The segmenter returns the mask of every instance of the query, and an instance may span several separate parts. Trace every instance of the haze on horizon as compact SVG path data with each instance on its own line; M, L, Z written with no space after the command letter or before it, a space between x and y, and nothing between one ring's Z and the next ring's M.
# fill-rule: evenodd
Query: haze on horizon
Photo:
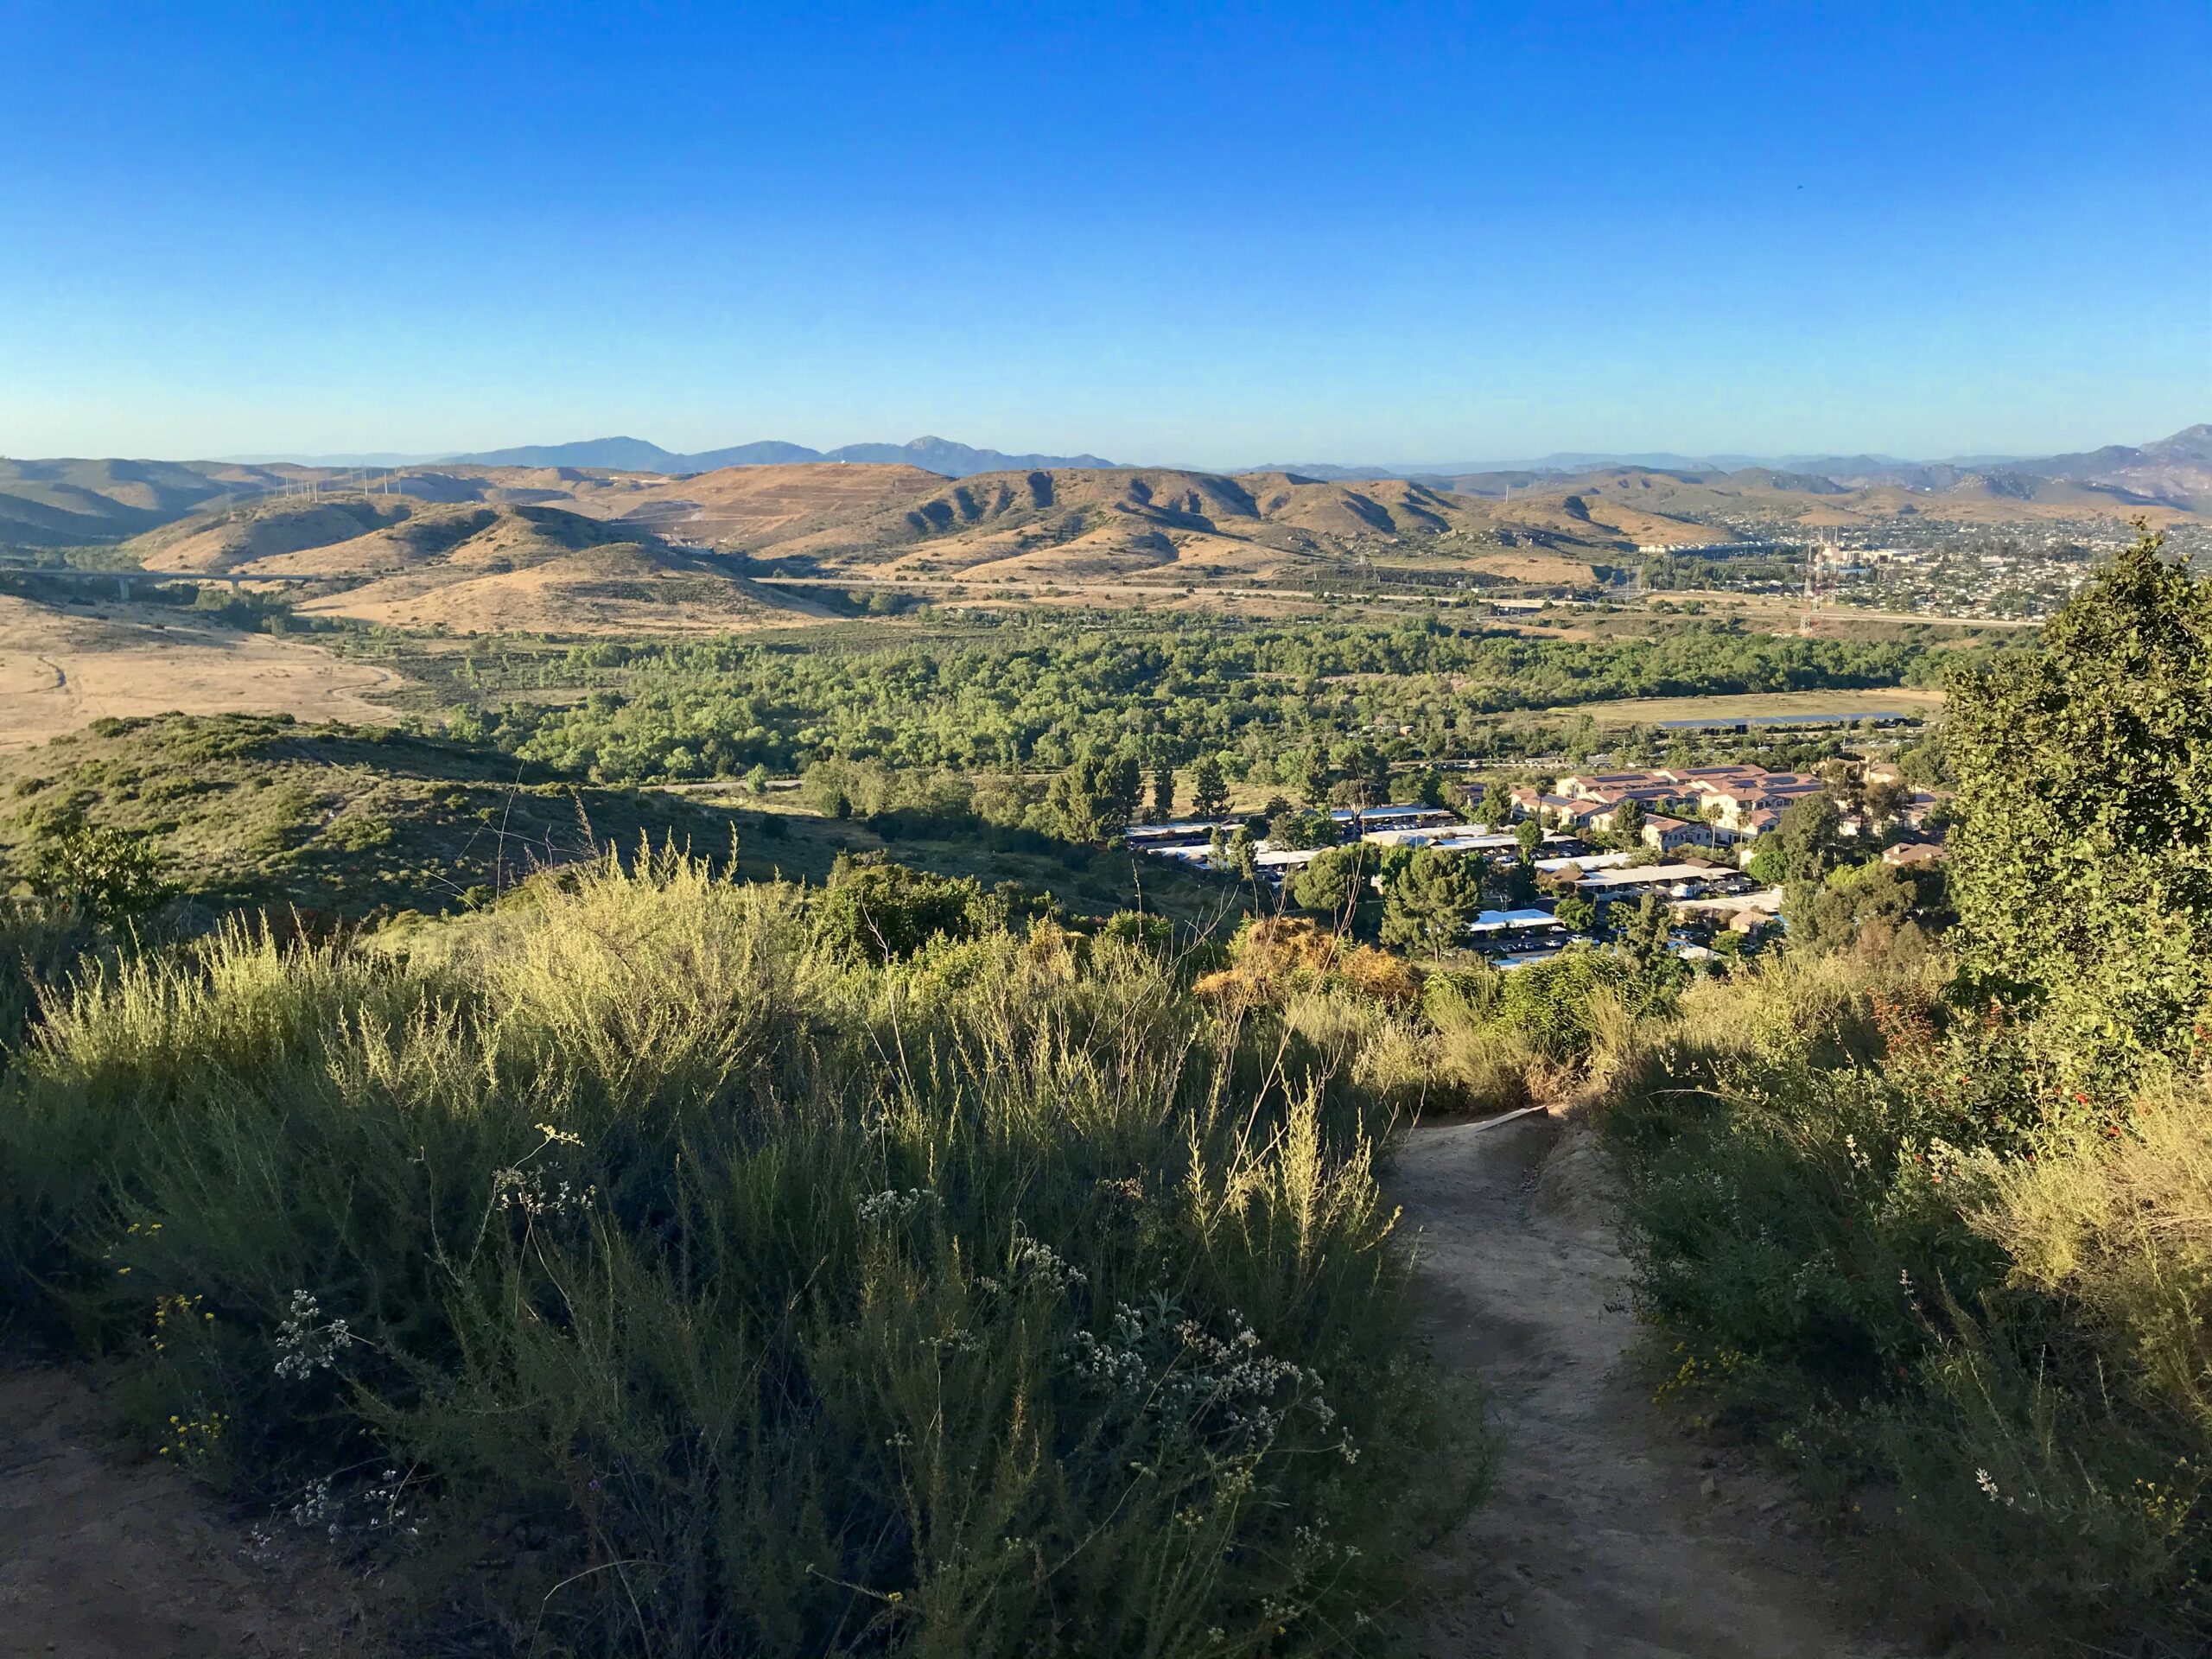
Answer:
M821 448L939 433L977 446L1207 465L1508 460L1556 451L2035 455L2152 440L2203 417L2212 400L2212 16L2200 5L1865 9L1821 19L1779 7L1688 21L1632 9L1131 10L1078 18L969 6L607 18L593 9L468 10L376 21L247 6L168 16L35 3L9 8L10 54L0 144L31 161L0 181L0 453L19 455L448 453L628 433L683 452L772 438Z

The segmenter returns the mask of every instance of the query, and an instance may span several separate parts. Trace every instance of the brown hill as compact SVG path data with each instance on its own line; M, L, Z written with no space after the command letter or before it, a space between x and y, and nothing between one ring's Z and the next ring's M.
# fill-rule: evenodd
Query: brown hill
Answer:
M266 559L349 542L411 518L421 509L404 497L319 500L296 496L260 500L194 515L130 539L122 550L148 569L230 574Z
M821 461L735 466L683 477L594 467L446 462L364 477L291 466L69 461L0 463L0 546L67 544L133 535L129 549L151 567L266 575L391 578L435 564L449 577L473 559L537 563L554 554L628 543L660 559L690 546L794 561L808 574L910 575L1036 582L1152 574L1174 582L1281 579L1325 583L1347 561L1424 567L1553 586L1588 582L1591 564L1618 563L1643 545L1686 546L1907 520L1976 527L2142 515L2162 525L2194 516L2101 477L2066 480L2024 467L1845 484L1827 476L1755 467L1730 472L1610 466L1576 474L1488 474L1423 480L1319 478L1278 469L1227 475L1181 468L1038 467L948 477L906 464Z
M2018 472L1962 475L1939 490L1891 484L1852 488L1823 477L1757 468L1723 473L1676 473L1618 467L1566 476L1474 475L1453 481L1488 491L1481 503L1509 524L1542 528L1565 534L1609 534L1625 543L1685 545L1750 534L1789 534L1802 529L1869 524L1896 517L1974 527L2078 518L2108 518L2119 523L2142 512L2160 524L2186 517L2178 510L2106 485L2072 483Z
M442 560L334 592L318 592L296 607L304 614L340 616L409 629L442 627L455 632L533 632L556 634L602 633L626 635L731 632L823 620L821 610L654 545L613 541L519 563L499 557Z
M723 544L766 556L806 556L823 567L966 575L979 579L1098 576L1165 569L1207 577L1280 575L1302 562L1336 560L1362 544L1408 543L1425 546L1454 536L1467 539L1453 554L1479 565L1482 541L1496 541L1498 526L1487 505L1405 480L1327 482L1283 473L1223 475L1175 469L1042 469L976 474L952 481L905 468L756 467L683 480L671 492L745 505L747 518L725 507ZM1576 546L1600 542L1604 533L1586 527L1560 530L1557 537Z
M145 531L231 496L251 497L286 487L302 469L210 462L172 462L109 459L0 460L0 546L66 546L111 541Z
M730 575L632 525L540 505L423 502L408 497L372 495L340 500L279 499L200 515L126 543L147 568L205 571L246 579L317 578L317 586L300 591L296 608L303 614L347 617L398 626L454 630L647 633L719 631L817 619L821 612Z
M581 509L589 511L620 501L619 517L668 537L703 544L747 546L803 537L812 530L905 507L945 486L943 477L911 466L804 462L783 465L729 467L676 480L658 480L627 500L604 486Z

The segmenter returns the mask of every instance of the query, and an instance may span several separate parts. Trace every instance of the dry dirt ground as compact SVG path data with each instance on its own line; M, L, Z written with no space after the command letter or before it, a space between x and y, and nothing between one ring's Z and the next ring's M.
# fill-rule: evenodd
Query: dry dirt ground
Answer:
M1498 1433L1495 1489L1428 1561L1408 1659L1885 1659L1897 1651L1860 1632L1783 1491L1740 1459L1701 1450L1649 1402L1649 1383L1630 1352L1637 1335L1611 1184L1593 1135L1577 1118L1541 1110L1510 1120L1421 1125L1401 1147L1388 1179L1414 1243L1430 1340L1445 1363L1471 1369L1487 1389Z
M289 713L303 721L383 721L393 715L372 698L400 688L400 677L380 666L346 663L315 646L270 636L197 625L175 609L116 604L92 611L49 607L0 594L0 747L27 747L107 715L128 716L162 713Z
M81 1375L10 1364L0 1371L0 1659L357 1659L365 1653L358 1589L281 1535L257 1548L248 1529L224 1514L182 1476L150 1456L136 1462L101 1433Z

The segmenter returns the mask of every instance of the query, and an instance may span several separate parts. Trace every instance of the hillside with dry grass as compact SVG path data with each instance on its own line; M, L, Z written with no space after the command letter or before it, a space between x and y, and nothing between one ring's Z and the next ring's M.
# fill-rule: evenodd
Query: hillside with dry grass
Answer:
M365 494L341 499L280 498L189 518L126 543L124 551L149 569L302 582L295 608L302 616L346 619L410 628L444 627L457 632L726 632L818 617L818 610L734 575L633 524L543 505L424 502L403 495Z
M79 545L117 539L149 530L230 497L245 497L281 491L311 469L213 462L177 462L114 459L16 460L0 457L0 546L39 547Z
M2018 467L1937 473L1911 483L1756 467L1697 472L1633 467L1413 478L1319 478L1281 469L1229 474L1174 467L1037 467L946 477L909 464L818 461L732 466L685 476L581 466L490 465L452 461L345 482L327 468L114 461L0 462L0 542L30 547L124 539L118 555L151 569L317 584L299 595L302 613L418 629L615 633L726 632L819 618L814 604L745 578L985 583L1014 596L1095 595L1126 582L1158 590L1234 588L1332 590L1353 578L1581 589L1644 550L1931 526L1968 533L2146 518L2156 527L2199 521L2201 516L2080 468L2069 478Z

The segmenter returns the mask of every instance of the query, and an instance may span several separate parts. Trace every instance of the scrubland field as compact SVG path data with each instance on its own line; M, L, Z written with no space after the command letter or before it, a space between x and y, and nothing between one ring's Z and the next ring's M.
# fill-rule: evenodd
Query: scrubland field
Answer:
M1510 1370L1503 1236L1428 1265L1398 1192L1452 1192L1424 1178L1439 1123L1570 1127L1498 1194L1498 1229L1573 1224L1626 1250L1619 1297L1587 1313L1629 1345L1586 1451L1669 1471L1686 1442L1793 1492L1737 1611L1827 1649L2153 1655L2212 1642L2212 593L2154 546L2121 555L2041 634L1786 639L1720 620L1647 617L1586 638L1447 615L1320 613L1305 623L1128 615L870 615L696 641L504 634L472 641L349 628L320 660L401 683L378 715L111 718L0 759L0 1308L16 1363L56 1363L95 1397L124 1482L185 1480L251 1561L270 1549L350 1587L345 1642L368 1653L978 1655L1539 1652L1582 1605L1614 1634L1696 1629L1700 1584L1523 1582L1486 1555L1531 1535L1516 1504L1602 1523L1510 1472L1541 1441L1519 1395L1485 1400L1486 1354ZM1381 896L1173 869L1121 849L1136 812L1239 811L1302 825L1331 800L1421 793L1478 814L1490 786L1565 767L1751 757L1824 770L1870 826L1850 838L1828 797L1761 846L1785 892L1786 936L1686 962L1663 904L1502 972L1452 931L1400 923L1510 896L1498 867L1384 866ZM1892 873L1878 850L1867 771L1878 760L1942 792L1946 875ZM1754 1528L1717 1498L1710 1519L1663 1506L1606 1522L1686 1576L1733 1571ZM1700 736L1654 728L1713 709L1926 711L1904 730Z

